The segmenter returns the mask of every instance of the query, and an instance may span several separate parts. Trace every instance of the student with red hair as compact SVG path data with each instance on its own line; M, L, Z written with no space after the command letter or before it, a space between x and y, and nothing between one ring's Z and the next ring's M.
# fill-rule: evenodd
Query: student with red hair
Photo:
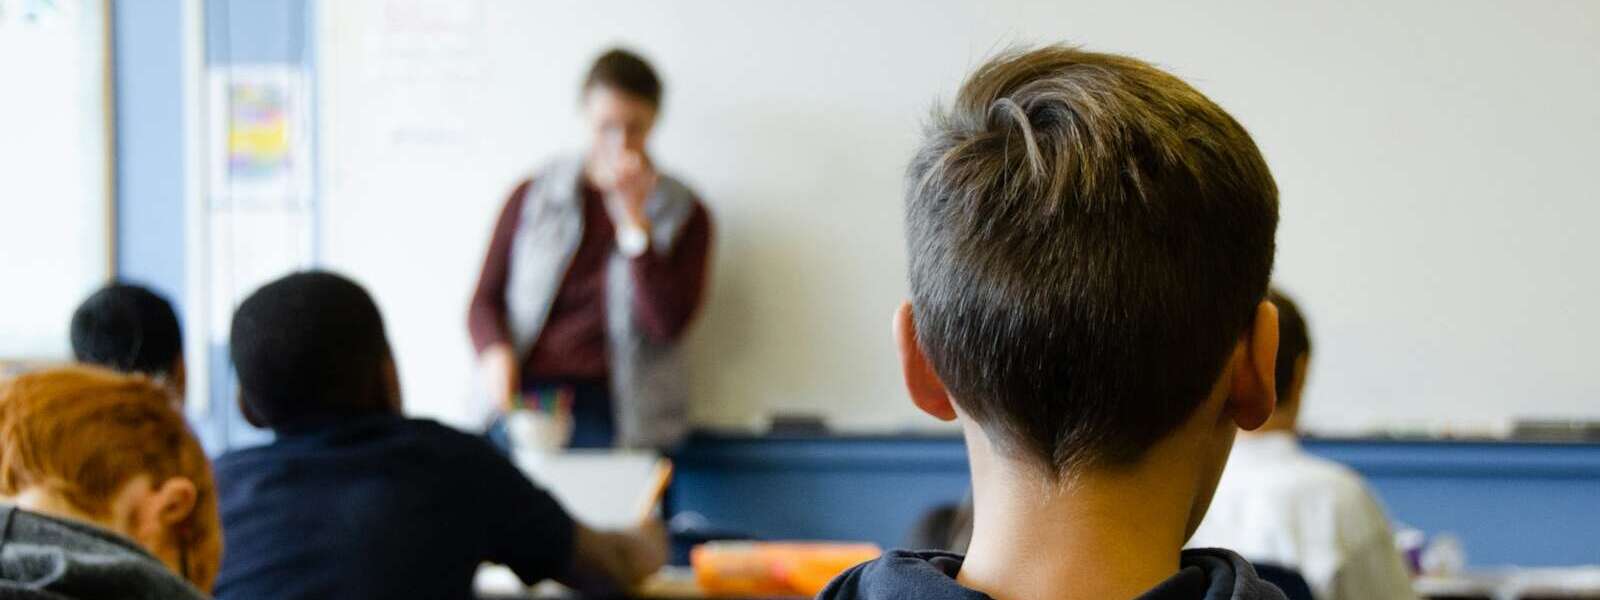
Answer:
M216 493L209 462L181 416L170 406L167 390L145 377L124 375L93 367L74 366L25 374L0 384L0 598L204 598L217 574L222 548Z

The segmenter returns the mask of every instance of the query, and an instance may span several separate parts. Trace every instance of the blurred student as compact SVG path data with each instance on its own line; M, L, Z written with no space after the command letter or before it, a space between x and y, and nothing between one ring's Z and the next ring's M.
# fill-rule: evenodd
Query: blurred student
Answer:
M1272 412L1277 315L1266 299L1278 212L1275 182L1247 131L1217 105L1177 78L1136 59L1053 46L1002 54L970 75L950 107L937 109L908 168L905 222L908 240L911 299L900 307L893 322L907 388L914 404L937 419L960 422L971 462L975 520L967 553L894 551L845 573L821 595L832 599L1045 599L1049 598L1282 599L1238 554L1218 549L1181 551L1184 542L1201 520L1238 429L1258 428Z
M1239 552L1251 560L1291 567L1301 572L1318 598L1325 600L1409 599L1415 597L1407 570L1395 549L1394 538L1383 510L1355 472L1336 463L1313 456L1302 449L1295 432L1312 346L1303 314L1290 298L1275 290L1270 297L1280 316L1280 341L1276 371L1278 406L1264 426L1238 439L1206 517L1190 542L1191 546L1226 546Z
M615 49L602 54L591 67L581 87L582 109L590 139L584 153L555 158L515 187L499 215L470 307L469 329L490 394L501 412L516 407L518 396L528 403L569 406L573 425L570 447L671 447L687 432L687 383L679 342L702 299L712 232L710 215L687 186L659 170L646 148L661 106L662 86L652 66L633 53ZM491 439L509 449L503 420L490 428Z
M169 390L175 404L181 406L184 397L186 381L182 334L177 315L167 300L145 287L123 283L114 283L100 289L83 301L72 316L70 338L77 362L103 366L120 372L145 374L164 385Z
M580 588L623 589L660 568L666 554L664 530L656 520L626 532L600 532L578 523L481 437L464 434L432 421L403 418L398 377L379 311L364 289L343 277L323 272L305 272L281 278L256 291L239 306L232 322L230 347L239 379L241 407L248 421L276 432L274 443L227 454L217 461L217 470L228 550L216 590L222 600L472 598L474 573L482 562L504 563L529 585L551 577Z
M0 598L77 599L196 599L204 597L217 573L222 549L215 492L209 462L182 418L170 408L167 392L143 376L128 376L93 367L77 366L29 373L0 384L0 550Z

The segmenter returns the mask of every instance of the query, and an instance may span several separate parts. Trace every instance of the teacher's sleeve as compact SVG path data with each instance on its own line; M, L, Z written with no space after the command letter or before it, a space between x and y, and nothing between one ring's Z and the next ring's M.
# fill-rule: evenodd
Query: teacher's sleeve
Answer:
M484 350L497 344L510 344L506 318L505 293L510 266L512 244L520 220L526 192L533 181L527 180L517 186L506 201L496 223L468 311L468 329L476 352L481 354Z
M664 251L653 247L630 260L635 293L632 301L636 320L646 335L657 341L676 340L686 328L701 303L705 285L712 233L711 220L703 205L696 201L694 211L673 247Z

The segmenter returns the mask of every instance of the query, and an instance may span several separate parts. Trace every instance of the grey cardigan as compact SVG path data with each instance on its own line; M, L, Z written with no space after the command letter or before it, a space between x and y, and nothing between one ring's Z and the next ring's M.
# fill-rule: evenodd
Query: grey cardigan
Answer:
M92 600L110 599L127 600L199 600L206 597L131 541L89 525L51 517L19 509L9 504L0 504L0 600L42 599L55 600L75 599Z
M679 443L687 432L688 392L685 362L678 342L658 342L645 335L633 315L634 286L625 256L615 251L608 262L605 289L610 377L619 446L627 448L668 448ZM580 180L584 168L581 157L571 156L558 159L539 169L527 191L520 220L512 244L505 298L508 328L519 358L526 357L541 333L555 297L581 241L584 225ZM650 246L652 252L670 252L695 209L693 193L677 180L663 174L645 207L651 223Z

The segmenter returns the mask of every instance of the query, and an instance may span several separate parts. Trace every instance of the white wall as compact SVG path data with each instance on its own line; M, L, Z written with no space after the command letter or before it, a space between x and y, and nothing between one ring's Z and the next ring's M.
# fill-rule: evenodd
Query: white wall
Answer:
M513 181L554 151L580 146L575 89L589 58L617 41L648 53L667 80L666 114L653 148L660 161L696 185L719 226L710 299L692 336L697 420L710 424L746 426L772 411L816 411L858 428L923 424L900 392L888 331L888 316L905 292L899 206L901 172L931 102L952 93L963 74L997 49L1019 42L1068 40L1150 59L1187 78L1251 129L1278 177L1284 203L1278 277L1310 314L1318 346L1306 417L1319 428L1416 424L1476 426L1521 415L1600 416L1593 353L1583 341L1600 337L1600 312L1589 308L1600 287L1594 264L1600 245L1586 230L1600 215L1594 186L1600 124L1600 2L1153 3L1028 1L470 2L345 0L321 3L320 88L325 187L322 248L327 264L358 276L374 290L388 317L413 411L467 423L472 360L463 316L492 221Z
M70 1L24 8L17 2L0 11L0 291L0 359L70 359L69 322L77 304L109 278L112 270L109 185L107 55L105 4Z

